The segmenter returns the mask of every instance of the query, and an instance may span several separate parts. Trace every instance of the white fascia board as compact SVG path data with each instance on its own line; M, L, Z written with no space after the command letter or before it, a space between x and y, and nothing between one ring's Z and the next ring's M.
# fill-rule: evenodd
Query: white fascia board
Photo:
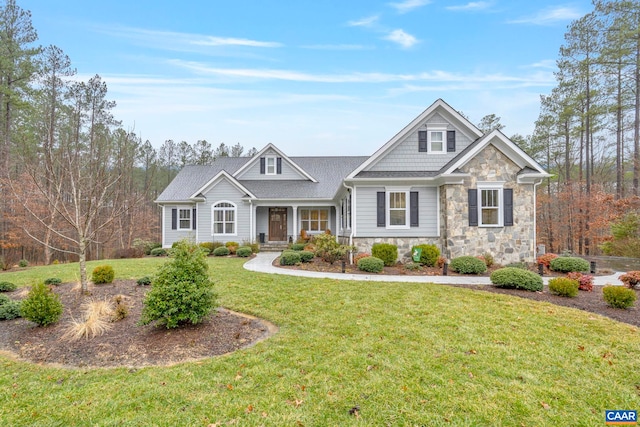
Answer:
M243 172L254 164L260 161L260 157L262 157L267 151L272 150L276 152L278 156L282 158L301 174L303 176L315 183L319 182L318 181L298 165L272 143L269 143L261 150L249 161L245 164L232 175L235 177L240 176Z

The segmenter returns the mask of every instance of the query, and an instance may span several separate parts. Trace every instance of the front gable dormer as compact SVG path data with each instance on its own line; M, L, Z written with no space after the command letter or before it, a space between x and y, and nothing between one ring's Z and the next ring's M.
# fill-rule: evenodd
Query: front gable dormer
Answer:
M248 162L232 175L238 180L302 180L306 181L317 182L317 180L303 169L274 145L270 143L261 150Z

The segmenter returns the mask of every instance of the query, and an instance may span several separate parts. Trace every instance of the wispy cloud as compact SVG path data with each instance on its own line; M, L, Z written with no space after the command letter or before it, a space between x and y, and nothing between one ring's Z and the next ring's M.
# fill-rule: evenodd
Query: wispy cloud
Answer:
M567 6L559 6L557 7L552 7L544 9L533 15L520 18L508 21L508 23L517 24L550 25L559 22L564 22L580 18L584 14L575 8Z
M317 45L306 45L300 46L305 49L324 50L351 51L349 50L371 50L375 47L370 46L351 44L339 44L335 45L329 44L321 44Z
M201 39L195 39L190 42L195 45L210 46L240 46L259 47L272 48L276 47L280 47L283 45L281 43L273 42L268 42L239 38L227 38L210 36L206 36Z
M493 4L492 2L482 1L478 1L474 2L470 2L462 5L447 6L446 9L452 11L477 11L484 10L490 8Z
M410 48L419 42L415 37L407 33L401 29L396 29L387 34L384 38L385 39L396 43L405 49Z
M397 3L389 3L390 6L396 9L399 13L403 14L408 12L412 10L426 5L432 2L430 0L407 0Z
M359 27L370 27L377 23L379 19L379 15L370 15L372 16L365 17L358 20L353 20L348 22L347 24L348 26Z

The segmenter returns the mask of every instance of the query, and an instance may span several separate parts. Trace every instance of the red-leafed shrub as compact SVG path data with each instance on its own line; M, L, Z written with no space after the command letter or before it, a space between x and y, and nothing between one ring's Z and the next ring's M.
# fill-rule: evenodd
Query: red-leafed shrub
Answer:
M558 257L558 255L556 254L551 253L547 253L543 255L542 255L537 258L537 264L543 264L546 268L550 268L550 264L552 260Z
M619 275L619 280L623 282L627 288L628 288L632 289L637 287L640 283L640 271L630 271L620 276Z
M371 256L371 254L369 253L363 252L365 253L359 253L355 255L353 259L353 263L357 265L359 260Z
M579 290L586 291L593 291L593 276L585 274L578 272L571 272L566 275L570 279L578 281L579 285Z

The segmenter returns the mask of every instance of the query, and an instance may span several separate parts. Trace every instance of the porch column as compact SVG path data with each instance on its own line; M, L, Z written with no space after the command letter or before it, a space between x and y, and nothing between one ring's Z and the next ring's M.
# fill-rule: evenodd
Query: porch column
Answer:
M335 213L335 235L337 239L340 233L340 214L339 216L340 210L337 204L335 207L334 205Z
M292 205L293 217L293 228L292 226L293 239L294 243L295 243L298 237L297 224L297 212L298 206L296 205Z

